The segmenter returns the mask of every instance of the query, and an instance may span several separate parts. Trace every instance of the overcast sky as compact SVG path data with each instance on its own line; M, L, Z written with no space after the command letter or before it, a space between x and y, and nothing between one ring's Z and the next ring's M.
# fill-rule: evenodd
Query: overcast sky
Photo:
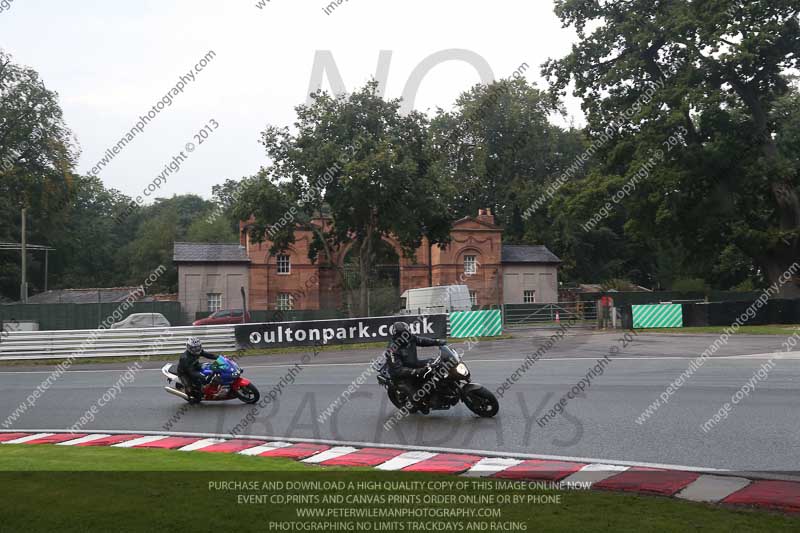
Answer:
M267 124L291 125L295 106L305 101L312 76L315 55L319 51L331 51L348 91L375 77L381 50L392 51L385 96L400 98L411 74L427 57L445 50L461 49L486 62L496 79L510 76L522 63L528 63L527 79L544 86L539 67L548 58L566 55L575 37L573 30L561 28L550 0L521 1L517 0L348 0L327 15L324 10L331 0L137 0L9 0L10 6L0 13L0 46L18 62L38 70L48 88L58 91L65 118L83 150L77 170L84 175L155 105L211 50L216 55L151 122L98 173L106 185L136 197L190 141L196 144L178 173L170 176L159 197L192 192L210 199L212 186L227 179L252 175L267 159L257 140ZM482 79L475 67L463 61L447 61L433 68L419 87L414 107L419 110L449 109L458 95ZM577 124L582 123L579 102L570 99L566 108ZM213 131L200 146L194 137L207 124ZM332 89L326 75L322 88ZM220 125L213 130L212 119Z

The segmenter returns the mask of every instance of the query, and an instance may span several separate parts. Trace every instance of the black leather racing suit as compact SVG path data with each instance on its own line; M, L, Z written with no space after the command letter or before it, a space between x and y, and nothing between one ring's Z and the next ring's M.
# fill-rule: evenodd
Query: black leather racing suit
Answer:
M444 341L410 334L399 336L391 340L384 354L388 370L396 385L415 406L419 405L421 397L414 403L412 399L422 382L421 378L416 378L414 370L425 367L432 361L428 359L418 360L417 346L427 347L444 345Z
M205 381L205 377L201 371L201 365L198 359L201 357L212 360L216 360L217 356L209 353L204 350L198 355L191 354L187 349L181 356L177 367L178 376L186 379L196 391L201 391Z

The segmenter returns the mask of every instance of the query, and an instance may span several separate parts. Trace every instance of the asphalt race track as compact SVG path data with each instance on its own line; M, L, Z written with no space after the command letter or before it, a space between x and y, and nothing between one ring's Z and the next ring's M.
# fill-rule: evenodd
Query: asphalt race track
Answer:
M494 419L477 419L462 404L451 410L401 419L389 432L382 426L396 411L372 376L335 415L321 423L317 418L366 368L375 351L359 350L321 353L284 388L277 401L265 407L243 434L529 453L738 470L795 472L800 445L800 352L783 354L771 371L717 426L705 433L700 427L734 395L772 355L780 350L784 337L737 335L700 368L650 419L639 425L635 420L717 337L713 335L641 334L623 348L618 335L583 332L566 337L533 365L501 399L501 413ZM100 409L95 419L81 429L229 433L252 408L238 402L208 403L187 410L181 400L163 392L162 362L145 363L132 383L123 387L117 398ZM119 379L131 362L110 365L77 365L55 382L35 404L14 423L2 429L66 429L73 425ZM516 331L513 339L479 343L465 355L474 380L495 390L546 337L545 331ZM0 423L51 373L48 367L5 367L0 367ZM242 361L246 376L265 394L300 360L301 352L278 356L250 357ZM536 421L565 394L614 346L622 348L582 396L569 401L563 414L541 428ZM180 419L169 425L177 414Z

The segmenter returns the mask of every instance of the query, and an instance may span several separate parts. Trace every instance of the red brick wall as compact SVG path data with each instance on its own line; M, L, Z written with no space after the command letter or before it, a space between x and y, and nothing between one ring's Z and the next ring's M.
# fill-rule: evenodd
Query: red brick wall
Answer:
M394 248L400 259L400 291L432 285L465 284L477 294L479 305L499 304L502 300L501 249L501 228L494 225L494 217L483 212L478 217L461 219L454 224L451 243L442 250L437 244L430 248L426 239L410 259L404 256L397 242L390 238L386 239ZM277 275L277 257L269 255L270 241L254 245L247 236L243 238L252 262L250 269L250 304L252 309L275 309L280 292L295 293L294 309L312 309L341 307L342 296L338 288L338 277L336 269L324 263L324 256L319 257L316 265L307 258L312 235L311 231L300 231L292 248L285 253L291 257L291 273L287 275ZM470 276L464 276L464 255L476 255L478 263L477 274ZM334 260L341 265L348 248L344 247L335 255ZM321 220L317 223L327 225L328 221Z

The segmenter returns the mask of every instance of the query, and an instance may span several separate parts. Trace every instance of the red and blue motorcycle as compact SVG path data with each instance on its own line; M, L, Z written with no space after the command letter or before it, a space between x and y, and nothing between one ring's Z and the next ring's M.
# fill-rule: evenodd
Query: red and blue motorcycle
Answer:
M237 399L247 404L256 404L260 398L260 394L257 388L247 379L242 377L243 371L236 362L224 356L220 355L213 363L202 364L201 371L206 378L206 383L200 391L195 390L187 380L179 376L177 372L177 365L170 363L162 367L162 373L167 379L166 391L185 400L191 404L196 404L202 401L225 401Z

